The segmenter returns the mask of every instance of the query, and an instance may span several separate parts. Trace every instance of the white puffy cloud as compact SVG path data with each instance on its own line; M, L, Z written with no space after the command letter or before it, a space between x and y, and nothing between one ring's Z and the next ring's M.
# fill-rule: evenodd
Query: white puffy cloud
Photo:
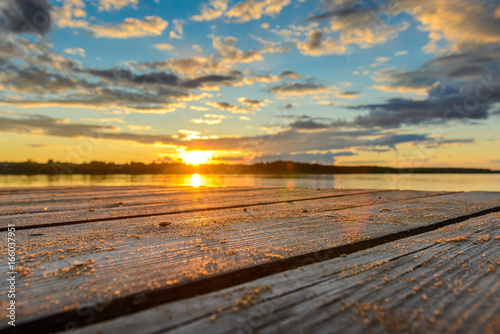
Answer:
M139 37L150 36L156 36L161 35L163 31L167 28L168 22L157 16L146 16L143 20L132 18L127 18L121 23L115 26L110 24L100 25L94 25L89 27L88 30L92 32L95 37L117 38L122 39Z
M421 29L429 32L430 43L423 49L427 52L435 52L440 50L436 43L443 39L447 44L444 48L454 51L469 50L481 45L496 43L500 42L500 17L495 13L498 11L497 2L493 0L474 1L462 0L451 1L441 0L427 0L416 2L409 0L401 0L399 6L401 11L405 11L414 16L414 18L422 24Z
M164 43L165 44L155 44L154 47L159 50L164 51L170 51L174 49L174 47L173 45Z
M246 22L252 20L257 20L264 16L275 16L280 13L282 9L286 6L290 4L290 0L246 0L238 3L234 6L225 14L227 17L236 19L236 22Z
M130 6L135 8L138 3L138 0L99 0L99 9L100 11L104 11L119 10L125 7Z
M190 18L195 21L205 21L214 20L224 16L233 19L239 23L253 20L257 20L265 16L271 16L273 17L279 14L284 7L290 4L290 0L245 0L238 3L229 9L228 8L228 0L211 0L209 4L204 4L202 7L201 14L193 16Z
M64 50L65 53L73 55L78 55L82 57L84 57L86 56L85 51L83 48L68 48Z
M82 0L66 0L62 6L55 10L54 15L55 20L57 25L61 28L86 28L90 25L86 20L82 19L87 16L85 9L85 2Z
M182 20L175 19L173 20L174 30L170 31L170 35L169 33L170 38L178 39L182 39L183 37L183 32L184 34L183 27L184 21Z
M190 17L194 21L205 21L214 20L222 16L227 9L229 0L211 0L209 4L203 4L201 14Z

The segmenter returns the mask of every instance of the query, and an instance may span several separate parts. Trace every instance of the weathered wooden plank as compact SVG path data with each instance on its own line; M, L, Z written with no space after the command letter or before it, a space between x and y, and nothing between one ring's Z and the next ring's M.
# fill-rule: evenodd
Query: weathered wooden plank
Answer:
M281 202L294 201L341 196L363 193L373 193L375 190L347 190L329 189L311 190L297 189L292 191L273 188L240 192L230 191L218 191L211 189L200 189L195 192L190 191L168 195L162 200L160 196L155 200L160 202L156 204L150 204L154 199L147 198L146 202L127 205L122 202L115 202L112 207L90 208L28 214L0 216L0 230L6 230L7 224L15 224L19 227L39 227L53 224L82 223L113 218L113 219L130 218L169 214L173 212L204 210L211 208L219 208L238 207Z
M285 203L242 210L223 210L211 212L208 216L203 212L179 215L167 229L156 225L165 218L159 217L48 228L20 232L22 258L20 263L27 274L18 301L18 311L24 321L56 313L90 303L97 303L148 291L156 291L204 277L208 277L257 264L348 244L438 222L448 218L470 213L500 204L498 194L491 193L459 194L412 199L405 198L422 194L418 192L389 192L378 194L367 194L306 202ZM87 265L77 272L81 265L73 265L75 260L88 265L90 260L98 260L89 269ZM393 196L400 202L384 203L384 196ZM64 273L65 268L76 275L70 279ZM364 206L336 211L342 208L350 207L357 203ZM438 203L439 209L434 208L433 203Z
M500 329L500 214L494 213L430 232L392 242L341 257L263 278L214 293L166 304L137 313L77 329L79 333L91 334L132 332L151 333L346 333L423 333L498 333Z
M105 189L95 192L76 191L59 193L53 193L52 195L35 198L31 197L29 192L19 194L17 198L0 197L0 214L18 214L48 211L59 211L63 209L93 208L97 208L115 204L121 202L125 205L129 205L149 203L162 202L174 196L202 193L207 195L216 194L232 193L235 195L242 192L250 192L275 189L282 189L280 188L211 188L175 187L171 188L155 187L148 187L117 189L113 188L109 189Z
M28 200L32 201L45 200L54 197L58 198L59 197L68 196L70 197L83 195L92 196L102 195L107 193L116 192L139 191L148 190L176 188L176 187L146 186L56 186L52 187L31 187L9 188L4 188L0 189L0 199L4 200L8 199L14 201L24 201ZM185 187L178 187L181 188L187 188Z

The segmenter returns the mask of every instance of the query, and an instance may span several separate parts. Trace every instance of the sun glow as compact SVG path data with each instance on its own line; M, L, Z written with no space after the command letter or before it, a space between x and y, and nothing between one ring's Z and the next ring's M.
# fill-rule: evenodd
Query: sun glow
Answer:
M193 174L191 178L191 185L194 187L199 187L201 184L201 179L200 175L196 173L197 174Z
M213 153L212 151L201 151L197 150L195 151L185 152L180 156L184 163L194 165L204 164L205 163L212 157Z

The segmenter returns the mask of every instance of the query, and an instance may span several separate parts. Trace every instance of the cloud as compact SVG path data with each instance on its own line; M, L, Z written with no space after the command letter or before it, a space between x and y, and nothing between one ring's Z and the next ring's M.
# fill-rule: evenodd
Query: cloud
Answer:
M228 72L236 73L234 66L240 64L245 64L264 60L263 55L269 53L283 53L290 50L290 45L278 46L271 44L267 44L261 49L256 50L250 49L245 51L236 47L237 38L229 36L226 37L209 35L212 39L212 44L217 53L205 57L197 56L189 58L179 59L169 59L160 61L148 62L134 67L137 69L147 69L164 70L168 69L178 74L190 76Z
M136 8L137 3L138 5L138 0L99 0L99 9L100 11L104 11L119 10L125 7L130 6L134 8Z
M265 155L310 154L309 152L348 150L351 152L360 149L384 150L390 148L395 149L398 144L421 142L425 144L433 143L433 139L425 135L419 134L400 134L372 129L360 130L337 130L335 125L323 131L298 131L298 129L311 128L311 124L303 122L283 131L263 136L238 137L230 136L219 137L213 136L203 136L197 131L180 130L174 135L139 134L133 133L119 132L119 128L109 125L72 123L67 120L38 115L16 115L0 117L0 131L5 132L62 137L67 138L98 138L103 140L126 141L144 145L160 144L177 146L189 150L221 150L244 151L246 147L260 147L260 143L265 143L258 155ZM209 120L217 120L222 118L208 114L202 119ZM452 139L441 139L450 144L455 140ZM467 138L454 141L468 142ZM343 155L354 155L349 153L343 153Z
M280 75L280 77L293 80L298 80L302 78L302 75L295 73L297 72L289 71L283 71Z
M487 78L496 78L500 76L500 71L496 68L496 64L500 61L500 47L496 46L494 47L482 48L475 51L469 51L436 57L422 64L418 69L411 71L404 71L391 68L387 68L375 73L372 79L379 83L368 88L377 89L388 92L411 93L422 95L448 94L476 89L470 85L477 85L477 81L491 80Z
M101 38L103 37L108 38L114 38L121 39L134 38L148 36L159 36L168 27L168 22L157 16L146 16L143 20L132 18L127 18L121 23L115 26L110 24L100 25L94 25L87 28L92 33L94 37Z
M205 4L202 5L201 15L196 15L191 17L191 20L196 21L205 21L214 20L220 17L224 14L227 9L229 0L211 0L209 5Z
M302 43L298 46L302 53L315 56L330 54L340 54L347 51L351 53L352 47L364 49L383 44L387 41L398 37L399 33L406 30L409 26L409 22L403 21L392 25L388 24L392 16L398 15L397 9L400 2L388 2L386 6L373 6L373 2L359 3L356 1L341 1L337 2L324 2L332 8L327 12L323 14L309 18L308 21L330 20L330 29L338 35L335 40L330 38L313 49L311 44L312 38L315 37L319 40L319 31L315 31L315 36L310 34L309 43ZM340 51L343 47L346 51Z
M334 95L339 98L350 99L352 99L360 97L362 95L358 92L354 91L345 91L341 92L335 92Z
M294 122L290 124L291 128L297 130L304 132L302 131L321 131L329 129L331 129L331 124L327 124L316 122L317 121L310 119L306 119L308 120L299 120Z
M2 70L0 73L0 86L6 92L24 94L24 100L30 95L27 94L43 94L49 93L56 94L75 90L88 88L92 86L82 79L79 79L68 77L63 74L52 73L51 71L44 69L33 67L28 67L0 66Z
M323 94L327 94L337 89L337 87L331 86L326 86L307 83L306 84L298 83L293 83L291 84L284 84L276 86L270 86L268 90L270 92L279 95L302 95Z
M230 18L235 19L235 22L240 23L254 20L258 20L264 16L270 16L274 17L279 14L284 7L290 4L290 0L245 0L238 3L228 10L228 0L211 0L209 4L202 4L201 14L197 15L191 17L191 20L198 21L208 21L217 19L223 16Z
M220 124L223 119L227 118L227 116L226 115L212 114L205 114L204 117L204 119L191 119L190 121L197 124L205 124L209 125Z
M370 67L377 67L390 60L392 58L388 57L379 57L375 59L375 63L371 64Z
M475 120L486 119L488 115L488 105L479 105L471 110L468 106L464 106L464 101L467 96L457 95L419 101L398 98L389 100L385 103L379 104L362 105L348 108L359 110L369 110L369 115L357 116L352 124L366 128L379 127L383 127L387 128L394 127L398 127L402 125L415 125L425 123L440 123L452 120L462 120L471 119Z
M220 119L190 119L190 122L197 124L204 124L211 125L220 124L222 120Z
M95 109L113 109L127 112L146 113L167 113L184 106L181 102L200 100L212 96L208 93L194 94L192 89L216 89L227 86L238 86L260 82L271 82L280 81L279 77L270 74L258 75L252 72L247 72L247 77L239 71L230 71L225 75L212 74L186 79L174 74L161 71L141 71L125 68L96 69L84 67L74 60L53 54L43 42L33 43L13 35L9 45L0 44L0 55L7 51L9 55L15 54L16 58L25 60L31 66L25 66L9 57L0 64L0 85L3 89L0 99L1 104L22 107L56 106L61 107L83 107ZM72 53L79 50L66 50ZM14 94L23 94L21 98ZM240 113L245 110L240 108Z
M155 44L154 47L159 50L164 51L170 51L174 49L174 46L170 44Z
M475 49L480 46L497 43L500 41L500 37L497 33L500 29L500 18L496 14L498 8L495 0L488 0L472 2L467 0L447 1L424 0L417 2L410 0L401 0L399 1L389 1L381 5L374 5L373 2L359 3L355 1L325 2L330 8L329 12L310 18L309 20L318 20L331 19L331 29L342 34L339 40L340 44L356 44L363 48L382 43L396 36L408 27L408 23L404 22L390 25L396 16L402 13L406 13L412 16L414 20L421 23L420 30L428 32L429 38L429 44L422 49L426 52L438 52L447 50L457 52ZM443 42L444 46L438 46L438 42Z
M78 55L82 57L85 57L85 50L82 48L68 48L64 50L65 53L73 55Z
M51 6L47 0L5 0L7 1L0 5L0 21L2 30L15 33L19 33L40 35L44 35L50 31L52 25Z
M183 37L183 25L184 21L182 20L175 19L173 20L174 30L170 31L170 35L169 33L170 38L178 39L182 39Z
M282 9L286 6L290 4L290 0L245 0L238 3L229 10L225 15L230 18L235 18L238 23L245 22L253 20L259 20L263 16L275 16L280 13Z
M63 137L78 137L85 133L91 133L97 131L112 131L116 129L114 126L108 125L89 125L74 123L70 123L66 120L62 119L55 119L47 116L37 115L24 115L17 119L15 118L0 117L0 131L6 132L23 133L43 135Z
M211 109L201 106L190 106L190 109L198 111L208 111Z
M316 56L321 56L333 54L342 54L348 51L348 47L345 45L337 42L330 38L324 39L322 30L318 29L310 32L308 39L304 42L298 42L296 45L300 52L305 55Z
M417 4L407 0L401 1L401 11L405 11L410 14L418 21L422 23L421 31L429 31L430 43L443 39L449 43L444 47L455 52L476 49L478 46L500 42L500 35L497 33L500 29L500 19L496 17L493 8L497 2L491 0L487 0L479 2L472 2L465 0L459 0L451 2L445 1L436 1L428 0L422 1ZM437 52L439 48L433 48L432 44L428 47L423 47L430 52Z
M79 118L80 121L90 122L105 123L109 123L113 122L120 123L124 123L124 120L120 118L101 118L103 119L95 118Z
M54 18L56 23L58 27L63 28L88 28L89 24L84 18L88 15L85 10L85 2L82 0L66 0L61 7L57 8L54 13Z
M252 99L248 99L244 97L242 97L237 100L240 102L240 103L249 107L256 108L254 109L260 110L260 107L262 107L266 105L271 102L272 101L270 101L266 99L261 101L259 100Z
M127 127L132 130L135 131L153 130L154 130L151 126L147 125L128 125Z
M242 107L228 103L224 102L217 102L209 101L205 104L214 108L219 108L217 109L228 111L235 114L247 114L251 111L247 108Z
M322 105L328 106L332 106L342 104L341 102L334 101L320 100L322 101L318 101L317 104Z
M157 75L164 82L155 82L147 76L141 75L137 76L128 71L97 70L91 69L75 69L70 74L63 71L59 74L43 67L27 66L17 66L12 64L2 66L0 74L0 85L3 89L0 95L0 105L14 105L20 107L41 107L46 106L69 107L82 107L94 109L117 109L122 111L144 113L144 112L161 113L171 112L184 105L179 102L173 102L172 99L179 101L195 100L209 95L196 96L182 86L183 82L177 76ZM168 82L175 87L169 89ZM149 92L147 87L154 88Z
M406 55L408 52L404 50L400 51L399 51L395 53L394 52L394 56L399 56Z

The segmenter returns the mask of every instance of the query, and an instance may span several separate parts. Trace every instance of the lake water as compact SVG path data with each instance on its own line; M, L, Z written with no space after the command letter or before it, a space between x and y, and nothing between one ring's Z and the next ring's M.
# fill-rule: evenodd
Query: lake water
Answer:
M299 187L315 188L374 189L397 189L443 191L500 191L500 174L359 174L337 175L304 175L296 177L291 177L271 175L202 175L198 176L188 175L154 175L58 175L54 176L46 175L27 176L23 175L0 175L0 187L69 186L83 185L118 186L144 185L167 186L191 186L224 187L282 187L291 189Z

